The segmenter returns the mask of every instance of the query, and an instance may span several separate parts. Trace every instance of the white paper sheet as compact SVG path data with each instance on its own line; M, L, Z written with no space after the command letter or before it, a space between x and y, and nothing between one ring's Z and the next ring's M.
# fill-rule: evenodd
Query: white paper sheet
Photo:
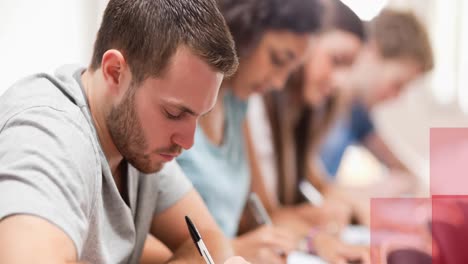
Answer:
M343 230L342 236L342 240L347 243L357 245L370 245L370 231L368 227L364 226L355 226L349 226ZM288 256L287 264L327 264L327 262L316 256L315 256L300 252L294 252Z
M342 235L341 237L344 242L355 245L370 245L370 230L368 227L364 226L356 225L352 225L354 226L349 226L343 230Z
M297 252L292 252L288 257L287 263L290 264L328 264L320 258L316 256L310 255L305 253Z

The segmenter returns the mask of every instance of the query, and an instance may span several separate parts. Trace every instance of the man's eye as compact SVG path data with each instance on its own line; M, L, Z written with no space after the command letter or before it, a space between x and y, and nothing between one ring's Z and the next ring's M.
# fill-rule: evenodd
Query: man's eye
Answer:
M172 120L179 120L181 118L182 114L178 113L180 114L171 114L169 111L165 110L164 110L166 117Z

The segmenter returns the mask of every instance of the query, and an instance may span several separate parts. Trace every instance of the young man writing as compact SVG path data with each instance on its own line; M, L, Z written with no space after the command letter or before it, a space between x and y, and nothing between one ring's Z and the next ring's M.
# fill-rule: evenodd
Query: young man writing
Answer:
M172 262L203 262L190 238L184 219L187 214L196 222L214 258L221 263L232 254L229 242L224 238L196 192L175 163L164 165L192 145L197 119L213 107L223 77L232 73L238 64L232 39L214 0L111 0L108 4L96 40L90 68L68 66L60 68L54 75L38 74L18 82L0 98L0 211L0 263L67 263L71 262L110 263L138 263L148 232L158 238L174 252ZM246 263L242 260L232 259L230 263Z

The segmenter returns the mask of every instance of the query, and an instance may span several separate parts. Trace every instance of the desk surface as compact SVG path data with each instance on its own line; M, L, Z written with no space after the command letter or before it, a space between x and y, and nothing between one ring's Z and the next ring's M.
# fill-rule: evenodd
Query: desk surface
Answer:
M304 253L298 252L294 252L288 256L287 264L327 264L327 262L316 256L311 255Z
M343 230L342 236L342 240L350 244L361 245L370 245L370 231L368 227L362 226L350 226ZM311 255L304 253L298 252L294 252L288 256L287 264L327 264L327 262L316 256Z

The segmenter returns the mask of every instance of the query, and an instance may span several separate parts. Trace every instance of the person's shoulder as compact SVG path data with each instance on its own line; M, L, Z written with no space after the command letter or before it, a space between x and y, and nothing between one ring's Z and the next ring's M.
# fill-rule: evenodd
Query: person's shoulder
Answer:
M46 73L40 73L29 76L17 82L8 89L0 98L0 131L15 119L25 120L37 118L42 119L47 119L48 123L43 123L51 126L56 125L70 126L74 130L90 133L91 124L85 114L83 109L86 105L84 97L79 84L71 75L81 69L76 67L63 67L59 69L59 73L54 75ZM69 72L67 74L63 74L64 68Z
M0 96L0 120L6 116L10 116L29 108L40 107L48 107L63 112L76 115L80 113L80 108L86 105L84 97L80 85L74 77L73 74L83 69L85 69L78 66L70 65L59 68L55 74L44 73L39 73L28 76L16 82Z
M78 166L89 166L90 159L94 160L99 158L96 138L93 133L92 125L83 112L81 106L76 104L62 89L61 85L54 76L43 73L39 73L21 80L15 84L0 97L0 142L1 148L8 146L21 152L34 147L40 155L51 155L57 157L65 155Z
M46 143L56 145L66 153L78 155L82 152L84 156L92 154L90 151L97 152L96 145L96 141L91 126L83 115L76 111L66 111L52 106L42 105L36 105L18 109L7 116L0 117L0 134L4 144L7 141L13 141L28 142L34 145L46 147Z
M101 160L98 144L91 133L87 124L77 115L62 111L46 106L34 106L18 112L0 125L0 164L0 169L8 170L22 176L27 177L36 173L40 173L52 181L69 186L73 192L82 192L88 197L94 197L100 185L99 175L102 175ZM16 167L11 167L13 163ZM36 168L31 170L27 168Z
M45 73L39 73L20 80L8 89L0 98L0 107L3 111L0 111L0 122L28 109L36 108L41 109L53 109L76 117L80 112L79 106L65 93L61 90L60 83L54 82L55 78L50 75Z
M246 116L249 101L244 99L242 99L236 96L232 91L229 90L225 92L224 99L224 107L227 112L228 112L227 116L229 117L230 114L242 118Z
M66 102L56 102L64 99L58 98L45 99L38 97L36 102L18 102L23 98L14 98L14 95L11 99L18 99L17 102L0 102L0 106L3 110L0 113L0 133L9 128L13 128L21 130L30 130L34 129L47 130L49 136L63 139L67 138L70 140L69 145L73 144L73 142L79 142L80 139L88 138L92 131L90 124L81 111L79 107L68 106Z

